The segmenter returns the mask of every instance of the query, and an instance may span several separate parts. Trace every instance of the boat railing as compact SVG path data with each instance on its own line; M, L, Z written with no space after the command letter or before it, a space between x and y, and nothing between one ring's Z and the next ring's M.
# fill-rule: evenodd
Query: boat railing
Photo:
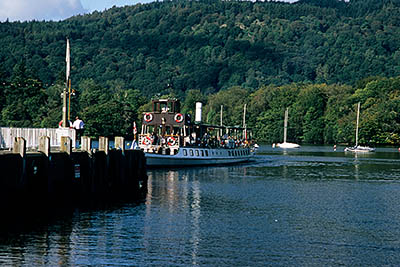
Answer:
M169 154L173 155L177 153L180 145L181 143L181 139L179 135L170 134L162 136L153 135L149 134L140 134L139 137L139 145L144 151L149 153L164 154Z

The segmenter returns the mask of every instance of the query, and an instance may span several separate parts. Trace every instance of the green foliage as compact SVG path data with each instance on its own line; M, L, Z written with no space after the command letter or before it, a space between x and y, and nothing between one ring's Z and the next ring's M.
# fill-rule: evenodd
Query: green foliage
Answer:
M80 85L82 92L79 101L81 108L80 115L85 122L87 129L85 133L90 136L122 136L133 137L132 128L133 122L137 122L139 118L138 113L139 107L146 103L146 98L137 90L132 89L124 90L117 88L113 92L104 88L97 84L92 80L87 80Z
M132 122L141 123L141 112L151 110L149 100L155 96L172 96L182 100L182 113L192 113L196 100L204 103L203 117L208 123L219 124L221 104L223 107L223 124L228 125L242 125L243 107L247 103L246 124L254 129L255 135L260 141L282 142L284 111L289 108L288 141L307 143L354 143L356 104L361 101L360 143L399 145L400 126L400 3L396 0L354 0L350 1L330 0L302 0L292 4L273 1L180 1L176 0L123 7L71 18L60 22L0 22L0 122L2 126L29 127L55 127L61 119L61 94L65 86L65 37L70 37L72 63L71 76L76 95L71 97L71 116L80 115L86 123L86 134L93 136L132 135Z
M244 106L247 102L247 98L249 93L246 89L236 86L228 89L209 96L207 105L205 108L205 113L209 123L211 124L220 125L220 111L222 106L223 109L222 116L223 125L242 126L242 120L243 116Z
M65 37L71 38L72 76L74 85L90 78L109 89L113 86L111 81L119 81L122 89L135 88L150 97L159 94L173 94L182 97L189 88L199 90L206 95L235 86L240 86L254 90L266 84L284 85L294 82L341 83L353 84L358 80L371 76L391 77L400 75L400 5L398 1L386 0L351 1L327 0L322 1L304 0L291 4L272 1L168 1L113 8L105 11L75 17L59 22L0 22L0 57L6 78L10 77L11 71L16 64L24 60L32 73L47 86L56 83L60 73L64 73Z
M183 113L190 114L194 119L194 114L195 106L196 102L201 102L204 104L208 103L207 102L207 99L205 95L200 92L202 91L198 90L188 90L186 93L185 99L183 103L183 108L182 106L181 112Z
M14 127L40 127L46 111L46 98L45 91L42 86L41 82L35 79L28 78L24 64L15 65L13 75L10 81L4 81L2 85L3 99L1 114L1 124Z

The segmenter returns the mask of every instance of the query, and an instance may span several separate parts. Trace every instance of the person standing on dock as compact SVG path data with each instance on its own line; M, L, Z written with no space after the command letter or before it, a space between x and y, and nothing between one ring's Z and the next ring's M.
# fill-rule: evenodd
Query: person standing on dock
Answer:
M84 123L77 115L76 118L72 126L73 126L73 127L76 131L77 135L77 139L78 141L83 134L84 128Z

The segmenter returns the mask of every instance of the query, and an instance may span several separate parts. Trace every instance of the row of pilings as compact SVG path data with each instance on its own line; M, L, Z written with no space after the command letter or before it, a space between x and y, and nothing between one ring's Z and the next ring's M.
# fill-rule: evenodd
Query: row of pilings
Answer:
M16 138L12 152L0 152L0 203L2 215L6 217L26 213L35 214L42 211L55 211L67 207L75 207L88 206L98 203L110 203L129 200L140 200L144 198L147 191L147 178L145 157L143 151L124 149L124 139L120 137L115 138L115 149L109 149L107 138L99 138L99 149L92 149L90 138L82 137L82 150L72 150L71 139L67 137L62 137L61 148L54 152L50 145L49 137L41 137L38 151L27 153L24 138Z

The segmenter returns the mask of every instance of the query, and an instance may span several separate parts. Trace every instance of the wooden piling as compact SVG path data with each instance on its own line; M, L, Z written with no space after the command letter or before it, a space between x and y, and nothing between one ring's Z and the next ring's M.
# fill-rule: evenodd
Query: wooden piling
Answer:
M144 153L140 150L129 150L115 149L108 151L108 139L102 138L101 150L91 153L90 138L84 139L82 143L85 150L76 151L71 149L71 139L67 137L62 141L64 145L60 151L51 151L47 137L41 137L39 151L44 153L26 152L25 141L22 137L15 140L13 153L0 153L0 167L2 174L0 181L0 213L5 214L5 218L12 217L15 210L19 214L30 213L34 214L39 210L59 210L64 207L88 206L95 201L107 202L136 199L143 199L147 191L147 178ZM117 147L123 145L123 139L119 139Z
M109 141L107 137L99 137L99 151L104 151L104 152L107 156L109 149Z
M39 151L43 153L48 157L50 153L50 138L46 136L41 136L39 139Z
M122 150L123 153L125 150L124 142L125 142L124 138L122 137L115 137L115 149L120 150Z
M13 153L20 154L22 158L24 158L26 153L26 142L24 138L20 137L15 137L14 142L13 149Z
M92 144L91 142L91 138L86 136L82 136L81 139L81 150L87 152L91 154L91 148Z
M72 150L72 145L71 138L67 136L62 136L61 139L61 144L60 151L65 152L69 155L71 154Z

